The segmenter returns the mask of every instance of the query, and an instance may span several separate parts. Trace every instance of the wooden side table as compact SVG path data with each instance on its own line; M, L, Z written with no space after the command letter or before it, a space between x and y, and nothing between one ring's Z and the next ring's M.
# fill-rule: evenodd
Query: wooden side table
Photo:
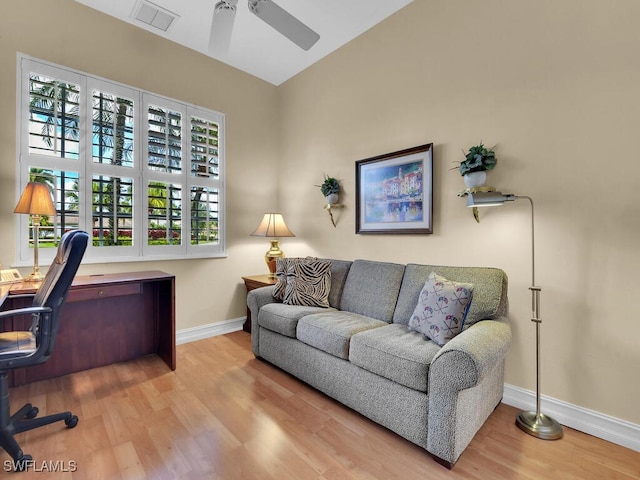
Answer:
M247 293L254 289L262 287L276 284L277 280L276 278L272 278L267 274L262 275L244 276L242 278L245 284L246 289ZM247 318L243 326L243 330L250 333L251 331L251 314L249 309L247 306Z

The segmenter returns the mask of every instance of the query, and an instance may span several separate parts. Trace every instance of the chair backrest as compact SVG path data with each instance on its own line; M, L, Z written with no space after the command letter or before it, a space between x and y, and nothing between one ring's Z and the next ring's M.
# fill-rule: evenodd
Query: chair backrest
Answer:
M68 231L63 235L59 244L57 254L51 264L43 281L35 295L33 301L33 307L47 307L51 309L51 314L33 314L39 316L36 320L38 332L39 349L44 361L53 353L60 319L60 313L65 301L71 285L83 257L90 237L86 232L78 230Z

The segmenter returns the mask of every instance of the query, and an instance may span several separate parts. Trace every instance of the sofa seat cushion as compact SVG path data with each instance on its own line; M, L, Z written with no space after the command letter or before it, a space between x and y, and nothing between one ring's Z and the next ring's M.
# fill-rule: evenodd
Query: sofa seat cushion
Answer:
M349 356L349 344L352 336L360 332L389 325L385 322L350 312L340 311L329 312L307 315L300 319L297 326L297 339L304 343L319 349L334 356L347 360Z
M418 391L427 392L429 368L432 360L440 348L435 342L427 339L420 333L409 329L406 325L398 324L392 324L383 327L358 333L352 337L350 346L349 359L355 365L400 384Z
M259 311L258 318L258 325L272 331L292 338L296 338L296 329L299 319L307 315L322 312L326 312L336 309L330 308L288 305L280 303L271 303L263 306Z

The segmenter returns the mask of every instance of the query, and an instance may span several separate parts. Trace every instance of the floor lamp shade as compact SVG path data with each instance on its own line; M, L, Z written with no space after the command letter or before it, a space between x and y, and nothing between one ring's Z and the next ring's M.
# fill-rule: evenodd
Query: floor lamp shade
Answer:
M54 206L49 188L45 183L29 182L26 186L14 210L15 214L26 214L32 216L34 251L34 267L32 273L24 279L27 281L41 281L45 276L39 272L38 257L38 246L40 219L41 215L55 215L56 211Z
M288 228L281 214L277 213L266 213L258 226L250 236L272 237L270 249L265 253L265 261L268 267L270 277L275 277L276 265L276 259L284 256L284 252L280 249L279 240L275 237L296 237Z
M519 196L497 192L479 192L467 194L467 207L480 207L502 205L506 202L521 199L529 200L531 207L531 240L532 280L530 290L532 294L532 316L531 320L536 326L536 411L521 411L516 418L516 424L523 431L535 437L547 440L553 440L561 438L563 434L562 426L557 421L541 412L540 407L540 329L542 321L539 313L541 288L535 284L535 246L534 223L534 207L533 200L526 196Z

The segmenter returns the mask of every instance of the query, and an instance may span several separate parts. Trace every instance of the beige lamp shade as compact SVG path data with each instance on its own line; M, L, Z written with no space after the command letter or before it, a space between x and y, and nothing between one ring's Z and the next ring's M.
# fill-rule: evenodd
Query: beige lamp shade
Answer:
M296 237L288 228L281 214L277 213L266 213L258 226L250 236L277 237Z
M56 211L52 200L50 191L47 185L41 183L29 182L26 186L21 196L17 205L14 210L14 213L19 214L42 215L55 215Z
M51 193L47 185L35 182L29 182L26 186L14 210L15 214L27 214L32 216L34 256L34 268L31 274L24 279L28 282L39 282L44 279L44 275L39 271L38 258L38 244L40 221L40 215L55 215L56 211L52 200Z
M250 236L274 237L293 237L295 236L288 228L281 214L277 213L266 213L258 226ZM284 253L280 248L278 238L274 238L270 241L272 245L265 255L265 261L268 267L270 278L276 278L276 259L284 257Z

